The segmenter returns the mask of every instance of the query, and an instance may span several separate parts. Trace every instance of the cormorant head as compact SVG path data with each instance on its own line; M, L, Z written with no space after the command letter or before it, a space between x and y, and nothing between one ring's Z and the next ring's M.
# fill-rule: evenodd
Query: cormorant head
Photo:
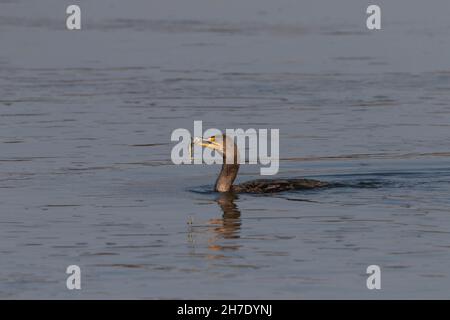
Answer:
M238 154L237 148L232 138L228 137L228 136L224 134L222 135L215 135L207 138L203 138L197 137L193 139L193 144L218 151L221 155L222 154L226 163L233 163L237 164Z

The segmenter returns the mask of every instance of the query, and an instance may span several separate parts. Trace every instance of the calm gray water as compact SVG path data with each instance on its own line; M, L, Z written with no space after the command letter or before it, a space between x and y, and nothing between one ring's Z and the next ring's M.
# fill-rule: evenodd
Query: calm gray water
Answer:
M365 27L367 1L210 1L203 0L179 1L77 1L82 7L82 31L65 31L65 2L53 0L35 1L1 1L0 13L0 299L33 298L285 298L289 299L318 298L450 298L450 26L448 1L377 1L382 9L382 31L370 32ZM219 166L172 165L170 133L177 128L193 129L193 120L203 120L204 128L280 128L281 168L277 177L307 177L343 183L345 187L305 192L291 192L267 196L242 195L230 200L211 192ZM65 269L74 263L82 269L82 291L67 291ZM366 268L373 263L382 269L382 291L366 289ZM259 177L259 165L245 165L240 172L239 182Z

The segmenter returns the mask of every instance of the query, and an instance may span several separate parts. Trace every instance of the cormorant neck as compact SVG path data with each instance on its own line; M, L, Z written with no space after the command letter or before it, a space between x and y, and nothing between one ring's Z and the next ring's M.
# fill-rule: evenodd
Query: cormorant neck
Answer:
M222 168L216 182L215 187L215 191L220 192L227 192L231 191L233 183L238 173L239 167L239 154L236 145L232 142L227 141L227 147L224 151L223 156L223 163ZM227 152L227 150L231 150L234 152Z
M227 192L231 191L233 183L237 175L239 169L239 165L240 164L236 163L231 164L223 163L222 168L215 185L215 191L220 192Z

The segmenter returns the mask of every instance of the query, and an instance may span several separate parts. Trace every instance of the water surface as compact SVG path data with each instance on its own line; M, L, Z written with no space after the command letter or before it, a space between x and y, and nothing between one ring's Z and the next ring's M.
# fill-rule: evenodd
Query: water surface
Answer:
M0 0L0 298L331 298L449 298L450 237L450 126L449 3L445 1L407 1L388 3L382 0L383 31L369 32L365 27L365 4L358 1L315 1L311 4L288 1L156 1L94 1L80 1L83 17L82 32L65 31L65 5L53 0L35 2ZM204 128L280 128L281 177L307 177L342 183L343 187L304 192L228 197L211 192L219 166L175 166L170 162L171 132L178 127L193 130L193 120L203 120ZM67 291L65 268L74 263L82 269L82 291ZM366 268L373 263L382 268L382 291L366 290ZM240 170L239 182L259 177L259 166L247 165Z

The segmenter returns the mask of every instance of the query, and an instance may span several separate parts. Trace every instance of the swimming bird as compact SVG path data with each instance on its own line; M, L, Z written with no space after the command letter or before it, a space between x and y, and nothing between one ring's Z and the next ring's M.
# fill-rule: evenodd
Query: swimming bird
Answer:
M238 173L239 167L239 155L237 146L231 138L224 134L222 135L212 136L208 138L195 138L192 143L196 145L218 151L223 157L223 165L215 184L214 191L219 192L248 193L272 193L293 190L302 190L328 187L330 184L326 182L310 179L259 179L246 182L241 184L233 185Z

